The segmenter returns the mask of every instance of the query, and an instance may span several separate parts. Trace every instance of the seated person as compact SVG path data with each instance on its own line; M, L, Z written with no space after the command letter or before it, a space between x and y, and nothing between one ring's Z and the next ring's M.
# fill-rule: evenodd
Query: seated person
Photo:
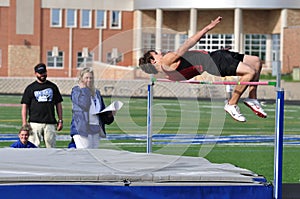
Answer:
M19 135L19 140L16 142L10 145L10 147L15 148L37 148L34 144L29 141L28 140L28 139L30 135L31 130L31 126L28 124L24 124L26 125L23 125L19 131L18 137Z

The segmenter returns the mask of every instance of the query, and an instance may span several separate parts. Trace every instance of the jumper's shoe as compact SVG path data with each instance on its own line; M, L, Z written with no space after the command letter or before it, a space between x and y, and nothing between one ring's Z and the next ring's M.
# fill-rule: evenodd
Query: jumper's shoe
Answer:
M225 111L231 115L231 117L237 121L242 122L246 122L246 118L241 114L238 106L236 105L230 105L227 103L224 108Z
M244 104L250 108L256 115L260 117L265 118L267 117L267 113L265 113L257 99L252 99L248 98L244 100Z

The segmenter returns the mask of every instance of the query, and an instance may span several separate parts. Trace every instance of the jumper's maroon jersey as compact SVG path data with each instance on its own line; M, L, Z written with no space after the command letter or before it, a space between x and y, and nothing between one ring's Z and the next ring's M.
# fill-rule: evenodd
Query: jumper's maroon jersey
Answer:
M189 51L185 52L183 56L179 58L179 64L176 70L174 71L167 71L162 68L162 69L166 74L170 80L176 81L187 80L192 78L198 75L200 75L205 71L213 75L220 76L220 73L218 68L208 52L200 50L191 50L193 51Z

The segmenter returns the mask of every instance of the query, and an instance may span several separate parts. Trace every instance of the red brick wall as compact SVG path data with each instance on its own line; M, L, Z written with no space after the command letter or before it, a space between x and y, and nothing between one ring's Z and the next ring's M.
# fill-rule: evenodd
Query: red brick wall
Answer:
M0 76L7 76L8 74L8 40L4 38L8 38L8 31L9 21L7 20L1 20L0 27L0 41L1 57L0 72ZM5 7L0 7L0 19L8 19L9 11L9 9Z
M294 67L300 67L300 26L296 27L292 27L284 29L284 37L283 44L284 42L283 51L283 59L282 63L283 69L282 73L291 73Z
M8 29L7 27L8 34L6 38L7 40L7 76L33 76L33 66L40 61L40 44L41 40L40 29L41 20L40 13L40 0L35 0L34 3L34 31L32 35L26 34L16 34L16 0L10 0L10 6L8 9L8 17L6 18L8 23ZM4 19L0 22L5 21Z
M28 35L16 34L16 0L11 0L10 7L0 7L0 15L1 19L0 28L0 48L2 51L2 63L0 67L0 76L33 76L33 68L37 63L42 62L47 63L47 51L52 51L53 47L57 46L59 50L64 52L64 66L62 69L48 68L49 75L57 77L69 77L69 65L71 65L72 77L77 76L77 53L82 51L83 48L87 48L91 51L97 48L100 42L99 39L99 29L94 28L95 22L95 11L92 12L92 28L80 28L80 10L77 11L77 28L72 29L72 63L69 63L69 52L70 32L69 28L65 28L65 8L62 13L62 28L56 28L50 27L50 9L41 9L40 0L34 0L34 35ZM125 31L131 32L130 37L128 33L125 39L117 42L116 46L120 51L124 53L124 59L120 64L127 66L132 64L133 32L133 12L122 11L122 29L109 29L109 10L107 13L107 28L102 30L102 37L103 41L107 40L109 37L113 37ZM103 57L106 57L107 52L103 51ZM109 50L114 47L113 45Z
M42 59L46 63L47 56L47 52L52 50L53 46L57 46L59 50L64 51L64 69L51 69L52 75L62 77L68 77L69 63L69 28L65 28L65 19L63 21L62 28L54 28L50 27L50 9L43 9L42 46ZM91 51L99 47L99 29L95 29L94 24L92 22L92 28L80 28L80 10L77 14L78 18L77 23L77 28L74 28L72 35L73 40L72 53L72 77L75 77L77 74L77 53L82 51L83 48L87 47ZM107 24L108 28L103 30L102 37L103 41L116 35L128 30L132 30L133 26L133 13L129 12L122 12L122 29L109 29L109 18ZM114 47L118 47L118 49L122 50L122 46L132 50L132 33L130 38L126 39L128 40L117 41L116 46L113 42L109 42L109 45L113 45L107 50L109 51ZM125 54L125 58L123 62L118 64L128 65L132 65L131 55L132 51ZM102 57L105 59L107 51L104 51L103 50ZM92 21L94 22L95 13L93 11L92 17ZM65 18L63 13L63 19Z

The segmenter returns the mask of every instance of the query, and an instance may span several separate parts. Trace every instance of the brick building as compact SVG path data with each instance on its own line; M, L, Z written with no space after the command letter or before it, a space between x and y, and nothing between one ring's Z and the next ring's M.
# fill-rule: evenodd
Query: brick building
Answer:
M111 55L114 47L113 42L103 42L114 35L133 29L133 16L132 7L129 1L117 0L101 2L99 1L74 1L28 0L0 0L0 49L1 55L0 66L0 76L33 76L33 66L40 62L47 63L51 76L62 77L73 77L77 75L77 66L94 58L97 59L103 55L104 62L111 62ZM119 64L124 65L132 65L130 52L123 54ZM132 49L131 42L127 46ZM132 34L128 41L132 41ZM98 50L100 45L103 51Z
M79 66L92 60L125 67L137 65L137 60L146 49L168 50L174 50L187 38L219 15L223 17L223 22L210 32L194 47L210 51L224 47L229 47L236 51L249 54L257 55L264 61L264 72L275 72L274 68L280 67L283 73L291 73L293 68L300 65L300 58L297 54L300 30L300 2L292 0L272 0L263 2L259 0L243 1L225 0L225 1L167 0L163 1L159 0L148 1L144 0L111 0L107 1L93 0L0 0L0 77L15 77L32 76L34 65L40 62L47 63L51 76L60 77L75 77Z

